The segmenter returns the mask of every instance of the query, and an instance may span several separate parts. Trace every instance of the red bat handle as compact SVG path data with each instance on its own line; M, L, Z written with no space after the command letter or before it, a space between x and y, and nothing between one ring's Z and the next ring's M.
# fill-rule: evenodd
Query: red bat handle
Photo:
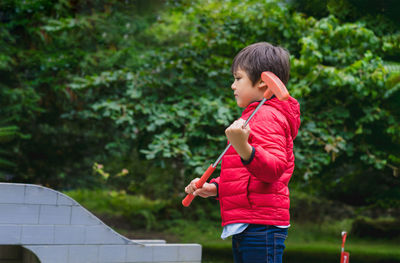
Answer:
M215 170L217 168L210 165L208 168L201 177L200 180L196 182L196 188L201 188L211 175ZM191 203L195 196L192 194L188 194L182 202L183 206L188 207Z

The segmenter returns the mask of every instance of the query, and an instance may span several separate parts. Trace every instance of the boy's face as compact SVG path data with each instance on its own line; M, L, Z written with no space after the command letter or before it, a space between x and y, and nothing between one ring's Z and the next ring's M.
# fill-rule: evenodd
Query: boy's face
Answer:
M234 92L235 98L238 106L244 108L248 106L251 102L262 100L264 92L266 87L261 85L264 83L260 80L254 85L253 85L246 72L240 69L233 73L235 80L232 84L231 87Z

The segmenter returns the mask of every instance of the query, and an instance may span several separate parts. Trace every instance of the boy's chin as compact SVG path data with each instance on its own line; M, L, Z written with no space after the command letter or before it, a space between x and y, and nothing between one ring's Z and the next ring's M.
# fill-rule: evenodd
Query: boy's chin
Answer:
M237 106L241 108L245 108L249 105L246 105L242 103L237 102Z

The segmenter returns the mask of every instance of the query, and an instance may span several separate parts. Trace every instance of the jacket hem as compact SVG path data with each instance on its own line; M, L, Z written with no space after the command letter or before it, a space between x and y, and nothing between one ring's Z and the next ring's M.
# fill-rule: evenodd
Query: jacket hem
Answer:
M221 225L223 227L229 224L238 223L256 224L265 225L281 226L285 226L290 225L290 221L272 220L243 220L237 219L239 220L234 220L226 221L222 222Z

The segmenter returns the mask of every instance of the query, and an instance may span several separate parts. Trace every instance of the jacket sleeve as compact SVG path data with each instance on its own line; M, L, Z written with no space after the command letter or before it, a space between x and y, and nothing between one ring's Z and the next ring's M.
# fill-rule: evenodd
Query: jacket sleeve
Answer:
M247 168L249 172L255 176L260 180L267 183L271 183L277 181L287 168L286 140L285 125L271 110L267 110L260 116L262 117L255 118L253 124L250 124L251 132L252 136L249 142L253 149L250 159L246 161L242 160L243 165Z
M217 189L217 196L213 197L218 200L219 198L219 191L218 193L219 189L219 183L220 177L216 177L218 178L214 178L209 182L216 185Z

